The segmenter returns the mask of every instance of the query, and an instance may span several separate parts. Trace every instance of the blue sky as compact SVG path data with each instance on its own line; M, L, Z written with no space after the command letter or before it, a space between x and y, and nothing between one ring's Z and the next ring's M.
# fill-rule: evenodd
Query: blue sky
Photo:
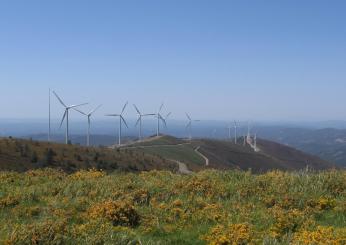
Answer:
M145 112L156 111L162 100L167 104L167 110L172 111L175 118L184 118L185 111L200 119L304 120L346 119L346 27L346 1L318 1L314 0L266 1L229 0L225 1L186 0L156 1L95 1L35 1L1 0L0 8L0 118L42 118L46 116L47 91L49 87L54 89L69 103L90 102L92 106L105 104L97 116L101 119L104 113L115 113L120 110L124 102L136 103ZM53 116L61 117L61 107L53 100ZM130 107L127 117L135 117L135 111Z

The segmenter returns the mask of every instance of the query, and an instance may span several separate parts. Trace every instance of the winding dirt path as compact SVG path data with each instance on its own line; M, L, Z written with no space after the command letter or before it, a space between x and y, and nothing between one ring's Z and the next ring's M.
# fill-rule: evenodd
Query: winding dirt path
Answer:
M189 170L186 164L178 161L174 161L178 164L179 170L178 169L179 173L184 174L192 174L193 172Z
M195 150L195 152L205 160L205 165L208 166L209 166L209 159L200 152L199 153L200 146L198 146Z

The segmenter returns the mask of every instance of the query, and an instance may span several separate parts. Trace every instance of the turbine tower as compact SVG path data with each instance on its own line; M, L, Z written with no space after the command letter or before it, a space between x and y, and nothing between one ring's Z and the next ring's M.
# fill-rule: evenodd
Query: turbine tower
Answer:
M87 103L80 104L76 105L73 105L67 106L57 94L54 90L53 92L54 94L58 100L63 106L65 108L65 112L64 112L60 126L60 129L66 117L66 128L65 143L68 144L69 142L69 110L81 106L89 104Z
M157 117L157 136L161 135L160 134L160 121L164 122L164 124L166 124L165 119L162 117L161 112L164 105L164 103L162 103L156 115Z
M228 129L228 138L230 141L231 137L231 127L232 129L231 125L228 125L226 129Z
M233 143L237 144L237 129L238 125L235 119L234 123L234 127L235 133L234 131L235 135L235 142Z
M48 124L49 122L48 129L48 142L52 141L51 140L51 90L49 87L49 120Z
M157 114L142 114L139 110L135 104L133 104L134 107L137 112L138 116L138 119L135 125L136 127L139 123L139 140L143 139L142 138L142 118L148 116L154 116Z
M192 120L189 114L187 113L185 113L188 119L188 124L186 125L186 129L189 129L189 140L192 140L192 122L198 122L201 120Z
M119 117L119 124L118 141L118 146L121 146L122 128L122 124L123 122L128 129L128 126L123 116L123 114L128 104L128 102L126 102L120 114L108 114L105 116L118 117Z
M88 124L87 135L87 146L90 146L90 134L91 122L91 118L92 114L98 110L102 105L100 105L88 113L84 113L84 112L75 108L73 109L84 115L87 117Z

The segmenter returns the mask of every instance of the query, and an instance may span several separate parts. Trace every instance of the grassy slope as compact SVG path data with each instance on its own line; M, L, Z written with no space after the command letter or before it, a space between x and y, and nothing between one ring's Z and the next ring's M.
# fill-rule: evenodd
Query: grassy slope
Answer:
M115 173L108 175L98 172L80 172L70 175L54 170L37 170L25 173L16 173L0 172L0 243L28 244L34 242L49 244L128 244L132 241L139 241L143 244L206 244L205 238L214 241L237 241L241 244L246 244L251 241L256 244L287 244L314 236L323 244L340 241L334 244L343 244L341 238L346 239L346 172L338 171L315 173L294 173L272 172L261 175L252 175L246 172L232 171L206 171L190 176L177 175L167 172L144 172L140 174Z
M195 152L193 148L191 146L187 145L166 146L162 146L158 145L154 147L150 147L140 148L140 150L146 153L152 154L152 155L156 154L163 157L167 159L171 159L183 162L190 165L197 165L202 166L205 162L203 158Z
M286 146L276 143L262 140L258 140L258 145L262 151L257 153L252 150L249 146L244 147L242 144L235 144L232 142L220 140L200 139L195 139L189 144L185 141L168 136L164 136L159 138L153 138L143 143L138 143L134 146L146 146L146 148L140 149L151 154L156 154L166 158L178 160L187 164L190 169L195 170L205 169L204 160L197 154L193 150L198 147L200 147L199 151L209 159L209 168L224 169L239 169L246 170L250 169L255 172L263 172L274 169L287 170L296 170L305 168L307 164L314 169L327 169L335 166L326 161ZM150 148L147 146L155 146ZM172 146L176 144L180 145Z
M148 170L157 169L162 169L174 170L177 165L158 157L141 153L135 152L129 149L120 151L104 148L90 148L73 145L69 145L13 139L2 138L0 141L0 170L26 171L26 170L44 167L60 168L68 172L72 172L81 169L97 168L111 171L117 169L128 171ZM47 159L47 150L52 149L54 157L50 160Z
M186 143L186 142L182 140L171 136L165 135L166 136L161 136L157 137L155 136L145 139L141 142L136 142L130 145L133 146L143 146L162 145L174 145Z

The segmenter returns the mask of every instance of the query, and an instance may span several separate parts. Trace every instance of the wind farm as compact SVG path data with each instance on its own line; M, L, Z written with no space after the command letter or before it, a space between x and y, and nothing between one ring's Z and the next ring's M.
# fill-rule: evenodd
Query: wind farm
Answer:
M9 245L285 245L346 245L346 71L345 67L346 47L346 1L210 1L36 1L1 1L0 90L0 244Z

